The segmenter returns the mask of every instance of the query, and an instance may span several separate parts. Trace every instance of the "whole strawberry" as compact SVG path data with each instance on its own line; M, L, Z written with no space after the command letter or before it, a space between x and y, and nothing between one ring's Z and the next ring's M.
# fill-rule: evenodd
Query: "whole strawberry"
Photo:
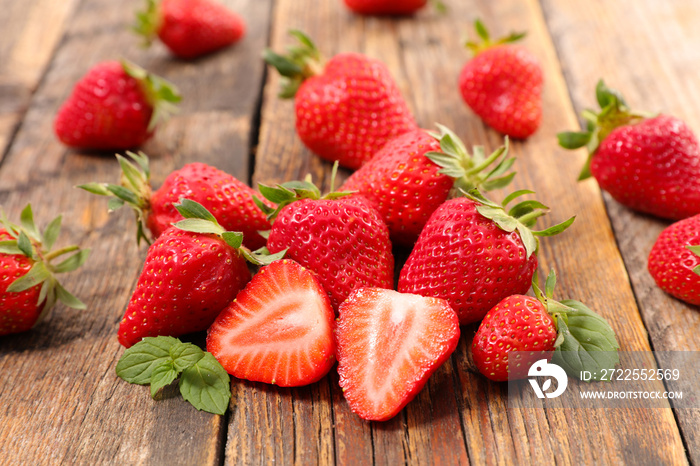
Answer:
M354 191L368 199L379 213L389 229L393 244L413 245L431 214L447 199L454 188L469 190L475 188L490 190L506 186L516 173L504 174L512 165L515 159L507 157L507 143L487 158L482 147L475 147L471 155L458 136L446 127L439 125L440 134L433 134L421 129L417 129L396 137L387 143L367 164L351 175L341 187L340 191Z
M514 34L496 41L492 41L488 32L481 21L477 20L475 24L477 32L483 43L468 42L467 47L471 49L475 56L464 65L459 77L459 87L464 101L484 122L496 130L514 138L524 139L532 135L540 126L542 115L542 100L543 74L540 63L526 48L511 44L521 39L525 34Z
M56 279L55 275L75 270L83 264L89 255L89 250L80 250L78 246L69 246L51 252L54 243L60 234L61 220L60 216L49 223L43 233L39 231L34 222L31 205L27 205L21 214L21 225L10 223L2 213L0 233L0 267L3 271L0 277L0 336L28 331L59 301L68 306L77 309L85 309L86 305L66 290ZM73 253L55 265L54 259Z
M58 111L54 123L54 130L60 141L70 147L85 149L126 149L139 146L151 137L158 123L175 110L174 104L180 100L178 92L173 85L135 65L127 62L108 61L95 65L75 86L71 94Z
M616 200L628 208L660 217L676 220L700 214L700 150L697 139L689 127L680 119L666 115L651 117L641 113L632 112L618 92L607 87L601 79L596 88L596 96L601 109L600 114L588 109L583 115L588 122L588 130L583 132L563 132L558 135L560 145L568 149L574 149L586 146L589 152L589 157L578 179L583 180L593 176L603 190L607 191Z
M251 278L246 259L259 264L264 261L242 247L242 235L237 232L227 232L206 209L194 201L184 199L176 207L185 219L166 230L149 248L144 266L119 328L118 335L120 343L128 348L145 337L163 335L176 337L185 334L207 329L219 313L228 305ZM264 260L271 261L280 256L269 256Z
M184 59L192 59L212 52L230 45L240 40L245 34L245 22L239 15L213 0L147 0L146 9L137 13L137 22L133 29L144 37L148 46L156 35L168 48L175 55Z
M414 13L424 7L429 2L426 0L344 0L344 2L349 9L356 13L366 15L406 15Z
M538 236L552 236L565 230L574 221L573 217L562 223L540 231L530 230L537 218L545 214L547 207L536 201L523 201L506 211L506 206L512 199L532 191L517 191L508 196L501 205L488 201L476 189L469 193L469 198L462 197L448 200L436 210L427 222L401 272L398 285L398 291L446 299L457 313L461 324L467 324L481 320L488 310L502 299L513 294L523 294L529 289L537 264Z
M122 171L121 184L89 183L78 187L92 193L111 197L109 209L113 210L127 204L134 210L137 218L137 239L148 239L145 232L147 227L153 238L157 238L174 223L183 218L174 205L182 198L191 199L201 204L212 213L225 230L243 232L245 245L253 250L265 246L266 240L258 232L268 230L270 225L262 211L255 205L253 198L257 192L231 175L203 163L191 163L169 174L159 189L151 191L149 159L143 152L136 153L126 152L130 160L117 154Z
M322 197L317 187L308 182L292 182L279 185L275 188L260 185L260 191L268 200L278 204L277 210L258 204L269 213L268 218L273 221L268 240L267 248L272 253L279 253L286 250L286 257L292 259L316 273L328 295L335 310L357 288L366 287L393 288L393 277L394 263L388 229L376 212L363 197L346 197L347 193L331 193Z
M662 231L651 249L648 259L648 270L660 288L675 297L693 305L700 305L700 256L700 214L672 224Z
M537 277L533 276L533 286L536 298L517 294L506 297L486 313L475 335L472 345L473 360L480 373L493 381L503 381L527 378L530 367L537 361L543 359L548 361L552 359L572 376L580 377L581 371L590 371L595 381L605 375L600 369L612 369L619 361L617 354L618 344L614 332L607 321L578 301L570 300L559 302L553 300L553 291L557 280L553 269L547 279L545 294L537 285Z
M280 96L284 98L295 97L296 130L303 143L313 152L325 159L338 162L345 167L357 169L367 161L392 138L416 128L416 124L397 86L383 62L355 53L347 53L336 55L324 65L318 50L308 37L298 31L290 31L302 44L289 49L289 56L281 56L267 49L264 59L287 78Z

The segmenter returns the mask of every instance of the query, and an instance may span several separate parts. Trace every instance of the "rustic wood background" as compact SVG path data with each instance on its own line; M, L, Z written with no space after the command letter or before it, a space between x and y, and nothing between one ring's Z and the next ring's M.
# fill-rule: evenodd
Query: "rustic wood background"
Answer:
M605 316L617 332L623 350L699 350L700 312L660 292L646 270L646 257L656 236L669 223L630 212L600 192L594 181L575 183L585 152L569 153L557 147L555 133L578 128L580 110L594 105L594 85L600 77L623 92L633 108L676 114L700 132L700 0L500 0L445 0L450 14L441 15L429 8L408 18L363 18L349 13L340 0L225 0L249 23L246 39L232 48L192 62L174 60L160 43L145 51L127 28L141 0L118 2L103 0L0 0L0 203L12 218L30 201L42 222L64 212L64 243L77 242L92 249L91 262L65 279L65 284L89 305L85 312L59 306L30 333L0 338L0 464L371 464L547 464L700 464L700 421L698 410L644 409L506 409L506 386L490 382L472 371L467 349L476 326L465 327L459 348L415 400L394 419L384 423L364 423L348 409L333 373L310 387L290 389L234 380L230 413L223 417L197 411L172 393L153 403L146 388L129 385L116 377L114 368L123 351L116 339L117 328L146 254L134 244L131 212L106 213L106 203L73 187L79 183L117 180L118 167L113 155L69 151L53 137L53 116L76 82L95 62L125 57L177 83L184 96L181 112L161 128L143 150L151 155L154 184L158 185L169 172L191 161L204 161L251 183L288 181L311 173L327 186L331 166L309 153L294 134L293 103L277 100L278 77L264 68L260 57L263 47L283 50L290 27L307 31L327 57L342 51L358 51L383 60L391 69L420 125L430 129L437 121L454 129L468 143L495 149L503 141L462 104L455 83L468 54L461 45L476 17L482 18L496 36L527 29L526 45L539 57L545 70L544 117L541 129L528 141L512 143L519 173L515 187L536 189L540 200L553 207L543 226L578 215L569 232L543 241L540 270L558 269L560 296L580 299Z

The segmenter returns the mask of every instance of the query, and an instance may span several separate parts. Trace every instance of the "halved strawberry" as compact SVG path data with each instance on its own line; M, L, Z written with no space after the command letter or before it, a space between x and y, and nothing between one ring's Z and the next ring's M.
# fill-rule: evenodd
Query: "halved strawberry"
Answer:
M430 376L450 355L456 348L460 334L459 323L456 313L444 299L429 298L378 288L362 288L354 292L340 306L336 332L338 367L341 387L351 409L363 419L372 420L388 420L402 410L423 387Z
M230 374L238 378L286 386L301 386L316 382L328 372L335 362L335 343L333 337L334 312L327 294L313 273L292 260L281 260L262 268L229 306L217 318L208 331L207 348Z

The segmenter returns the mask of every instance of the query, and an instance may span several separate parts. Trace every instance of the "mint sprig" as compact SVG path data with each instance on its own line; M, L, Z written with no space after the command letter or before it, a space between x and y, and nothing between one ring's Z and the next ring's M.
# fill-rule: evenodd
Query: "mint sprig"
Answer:
M197 409L216 414L222 415L226 412L231 396L229 375L212 354L204 351L192 343L183 343L177 338L166 336L147 337L126 350L117 364L116 372L119 377L130 383L151 386L151 396L155 399L159 392L179 378L179 389L184 399L189 402Z

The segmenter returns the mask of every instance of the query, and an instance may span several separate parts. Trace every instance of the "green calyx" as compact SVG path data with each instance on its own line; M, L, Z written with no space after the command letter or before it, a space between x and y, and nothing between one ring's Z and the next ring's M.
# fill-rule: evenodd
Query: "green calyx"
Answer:
M454 187L463 191L469 191L475 188L484 191L488 191L505 187L510 183L517 172L506 173L513 165L515 158L508 156L509 141L506 137L503 145L487 157L482 146L474 146L473 153L469 154L463 142L454 132L442 125L437 124L440 133L430 133L440 144L441 152L429 152L424 155L441 168L440 173L454 178Z
M596 98L601 110L597 113L589 109L583 111L582 115L586 122L587 127L586 131L572 132L562 132L557 135L559 145L567 149L576 149L586 146L589 156L579 176L578 181L584 180L592 176L590 170L591 161L600 143L615 129L622 126L635 124L654 115L640 112L632 112L619 92L606 86L601 78L596 85Z
M488 30L480 19L476 19L474 23L475 29L480 41L468 41L465 43L465 47L472 51L474 55L478 54L489 48L500 45L513 43L518 41L525 37L526 33L512 33L505 37L494 40L492 39Z
M518 231L526 251L528 260L532 254L537 252L539 245L538 237L545 237L557 235L567 229L575 220L574 216L563 222L543 230L536 231L531 229L539 218L548 212L550 208L535 200L528 200L522 201L508 209L507 205L516 198L526 194L531 194L535 192L528 190L518 190L507 196L500 205L487 199L476 188L468 192L462 192L467 197L477 203L477 211L486 218L490 219L506 232Z
M109 208L110 212L127 205L134 211L137 222L137 245L142 239L150 245L151 241L146 234L147 229L146 220L150 210L150 201L151 193L149 159L145 153L141 152L137 154L132 152L126 152L128 159L116 153L116 155L122 171L119 185L104 183L90 183L77 186L79 188L94 194L109 197Z
M146 0L146 4L145 9L136 12L136 21L131 29L135 32L143 37L143 46L146 47L150 46L157 35L161 25L161 21L159 3L157 0Z
M564 300L560 302L553 299L553 295L556 284L556 274L552 268L546 280L544 291L539 288L537 272L533 276L532 286L536 298L541 302L554 321L557 331L557 337L555 341L555 351L552 361L563 368L569 375L579 378L582 371L587 371L594 375L592 379L597 380L604 376L603 369L613 369L619 362L617 351L619 347L614 331L606 320L579 301L573 300Z
M18 278L8 286L7 292L21 292L41 284L37 305L44 304L38 323L57 301L76 309L82 310L86 309L86 305L62 286L55 277L58 274L74 271L84 264L90 251L74 245L51 251L60 233L61 229L62 217L58 216L47 225L43 232L38 229L34 221L33 213L30 203L21 212L19 225L10 222L0 208L0 223L12 239L0 241L0 253L9 255L20 254L25 256L33 261L31 269L23 276ZM60 257L64 258L56 264L52 262Z
M287 249L271 255L268 250L264 247L255 251L251 251L242 245L243 239L243 234L239 232L230 232L220 225L214 216L203 206L195 201L182 198L179 204L174 204L174 206L185 219L173 224L173 225L181 230L195 233L216 235L223 239L229 246L237 250L251 263L255 265L267 265L284 257Z
M122 65L126 74L140 82L141 87L153 109L153 113L149 122L148 131L153 131L158 124L165 121L178 111L176 104L181 101L181 96L177 87L173 84L160 77L148 72L144 69L126 60L122 60Z
M284 98L291 98L295 96L303 81L310 77L321 73L324 65L322 56L312 40L306 35L300 31L296 30L290 30L289 34L296 38L299 44L287 47L288 54L284 55L278 54L267 48L263 53L263 58L267 63L275 68L284 78L282 82L279 97Z
M266 199L277 205L276 208L269 207L261 201L258 197L254 196L253 199L255 203L266 215L269 221L273 221L284 207L296 201L303 199L310 199L314 200L325 199L336 199L350 195L354 191L344 191L334 192L335 183L338 167L338 162L336 161L333 166L331 177L330 193L322 195L318 187L312 183L310 173L304 181L294 181L283 183L273 187L262 184L259 184L259 191Z

